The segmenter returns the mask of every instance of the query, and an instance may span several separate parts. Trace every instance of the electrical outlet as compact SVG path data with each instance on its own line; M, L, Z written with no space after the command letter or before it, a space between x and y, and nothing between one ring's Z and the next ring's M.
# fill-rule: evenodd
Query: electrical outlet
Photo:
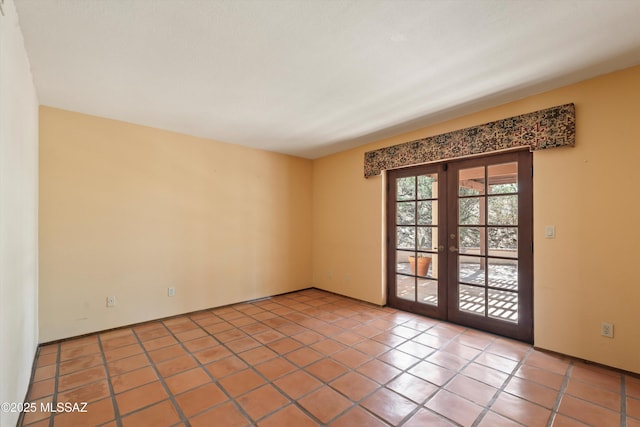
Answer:
M175 296L175 288L173 287L169 287L168 290L168 296L171 297Z
M116 297L114 296L108 296L106 300L106 306L109 307L114 307L116 304Z
M602 322L601 325L601 335L605 337L612 338L614 337L614 325L611 323L606 322Z

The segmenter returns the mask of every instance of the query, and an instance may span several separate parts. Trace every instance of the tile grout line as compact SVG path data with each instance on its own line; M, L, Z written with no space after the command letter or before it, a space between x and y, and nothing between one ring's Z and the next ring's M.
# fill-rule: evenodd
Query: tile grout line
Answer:
M330 355L338 352L326 354L313 348L313 344L322 341L320 340L312 342L307 344L295 339L295 336L307 332L311 332L323 336L322 340L330 340L334 341L346 347L340 351L351 349L367 356L369 355L352 348L353 346L338 340L331 338L347 331L344 327L332 325L338 321L350 318L342 315L334 315L340 317L331 321L327 321L319 319L322 323L340 328L340 332L336 334L330 335L320 332L312 327L306 326L298 321L289 319L279 315L278 316L289 322L293 323L305 329L305 331L295 335L287 335L288 338L293 339L301 344L300 348L290 351L288 354L303 348L316 352L322 356L321 358L305 365L301 366L294 362L293 363L299 370L315 379L317 377L305 370L310 366L323 360L328 359L333 360ZM317 378L323 385L306 393L293 400L293 404L304 413L309 415L312 419L320 421L316 416L312 414L297 401L309 396L324 386L344 397L350 402L350 406L343 411L337 414L326 423L319 422L320 425L327 425L341 416L353 409L353 407L358 404L328 383L332 382L355 370L355 369L345 365L338 361L334 361L345 368L345 372L327 381ZM297 309L291 309L295 313L313 320L318 320L315 316L309 315L302 311ZM303 302L299 302L296 304L305 304L312 310L324 305L330 305L328 303L312 306ZM271 383L278 391L287 396L289 395L277 385L271 381ZM368 338L354 332L358 336L363 338L363 340ZM360 325L364 322L356 321ZM271 328L277 331L276 327ZM279 357L285 357L284 354ZM376 357L371 356L373 360ZM287 315L292 314L290 311ZM372 415L377 417L374 413Z
M426 346L433 349L429 354L419 358L419 361L402 371L402 373L416 377L426 382L434 385L437 388L425 398L422 403L417 403L417 407L403 418L398 426L401 426L408 422L422 409L426 410L459 426L457 422L441 414L435 412L425 406L426 403L438 393L443 390L446 385L455 377L455 375L441 385L438 385L407 371L422 362L432 363L445 369L449 369L448 368L426 360L429 357L441 349ZM427 331L445 322L437 321L439 322L429 328L422 331L417 335L411 338L404 342L413 341L413 339L421 334L427 333ZM442 346L444 348L465 332L461 332L456 335L448 339ZM467 362L464 366L468 366L478 355ZM455 372L460 373L460 369ZM411 354L410 354L412 357L417 357ZM411 320L407 320L404 324ZM392 392L396 393L395 391L391 390ZM397 346L392 348L396 349ZM385 388L387 388L385 383Z
M372 380L377 386L373 391L365 395L357 401L355 401L347 396L342 392L329 384L326 384L334 391L348 399L350 402L375 418L387 423L387 420L384 419L379 415L373 412L368 408L360 405L361 403L379 391L384 389L397 394L395 391L391 390L387 387L387 384L397 378L404 373L411 367L415 366L418 362L411 365L405 369L399 369L400 373L394 376L383 384L376 381L366 375L364 375L356 369L373 360L379 361L381 363L392 366L385 361L379 359L380 356L387 353L392 350L401 351L401 352L410 356L415 357L401 350L398 350L397 347L410 341L412 339L391 333L389 329L383 330L378 334L373 337L367 337L357 333L358 332L353 332L355 334L363 338L363 340L351 345L344 343L340 343L347 345L347 348L365 355L372 358L371 359L353 368L345 365L347 369L347 371L341 375L332 379L332 382L344 376L348 373L355 373L359 375L362 375L369 380ZM370 340L389 347L389 349L380 354L373 355L361 351L352 347L355 345L366 340ZM376 336L384 333L389 333L404 340L395 345L389 345L374 338ZM332 420L336 420L344 414L352 409L352 406L341 413L336 415ZM366 322L355 321L360 324L358 326L367 325L375 319L370 320ZM400 323L391 322L397 327L407 322L407 321ZM418 407L410 413L412 414L418 410ZM348 319L349 317L340 316L344 319ZM347 330L352 332L352 327ZM377 327L371 326L371 327L380 330ZM344 365L338 361L336 362ZM343 328L341 329L345 330L347 329ZM332 339L329 336L328 339ZM391 366L397 369L397 367ZM406 399L403 395L402 397Z
M304 413L311 417L313 420L317 420L321 426L327 425L352 409L357 403L333 387L328 382L318 378L321 381L322 386L312 390L307 393L302 395L295 399L292 399L291 403ZM322 423L316 416L311 413L297 401L312 394L321 388L325 386L348 399L351 405L339 414L337 414L326 423ZM314 375L307 372L306 368L322 360L326 359L331 356L318 351L313 348L312 345L320 341L315 341L311 343L307 344L295 339L295 336L285 335L287 338L293 339L301 344L301 347L286 354L292 353L302 348L305 348L318 353L323 357L304 366L297 365L294 361L293 364L297 369L314 378L317 378ZM325 339L332 339L331 337L347 331L342 327L338 327L342 330L338 334L332 335L326 335L296 321L286 318L281 315L276 316L306 329L296 336L308 331L321 335ZM330 380L330 381L334 381L350 372L353 372L355 369L349 367L337 361L335 362L346 368L346 372ZM282 395L288 396L288 394L273 382L267 379L271 385L279 391ZM299 313L304 316L315 320L315 316L310 316L300 310L292 309L295 312ZM332 340L344 345L345 345L347 349L352 349L355 351L359 351L352 348L352 346L337 340ZM321 320L324 323L331 325L339 320L337 319L332 322ZM317 309L317 306L308 306L312 309ZM276 327L267 326L277 331ZM374 391L366 396L367 397L376 392ZM347 317L339 316L342 319L347 319ZM361 336L366 339L366 337L356 333L354 334ZM285 357L285 355L279 355L279 357ZM361 408L368 412L367 408ZM356 321L361 325L364 323ZM263 421L266 415L261 418ZM371 414L378 418L376 414ZM262 376L260 372L257 373ZM364 354L366 353L360 352L360 353ZM373 360L376 357L372 357ZM380 386L377 389L384 386Z
M556 416L558 415L558 410L567 388L574 365L573 360L570 360L562 383L559 392L558 390L558 395L552 409L551 416L547 424L547 427L552 427L555 421Z
M330 385L329 382L318 378L320 380L321 386L302 395L295 399L292 399L292 403L300 410L307 415L311 417L312 420L317 420L321 426L327 425L353 408L355 402ZM326 423L322 423L317 417L308 411L305 407L298 403L299 400L311 395L318 390L322 388L322 386L326 386L335 392L349 400L351 405L343 411L332 418ZM338 334L330 335L326 335L308 326L303 325L297 321L279 315L277 316L295 324L305 329L305 331L292 336L286 335L288 338L293 339L301 344L300 348L291 351L286 354L288 354L303 348L316 352L323 356L317 360L302 366L294 362L288 361L291 363L299 370L315 379L316 376L307 372L306 368L322 360L327 359L330 355L320 352L311 346L321 340L307 344L295 339L295 336L308 331L321 335L325 339L330 339L346 346L346 348L352 348L352 346L337 340L332 339L331 337L339 334L345 332L345 328L337 326L342 330ZM335 362L346 368L346 372L328 381L333 381L353 371L353 369L337 361ZM316 319L315 317L297 309L292 309L294 312L311 319ZM273 382L269 382L282 394L288 397L288 394ZM334 320L333 322L320 319L320 321L328 325L333 325L338 319ZM310 309L317 309L318 306L312 306L308 304L304 304L309 306ZM284 355L279 355L279 357L284 357L287 361L285 353ZM341 319L347 319L347 317L339 316ZM277 327L271 328L278 331ZM357 323L362 324L362 322Z
M227 397L229 402L244 415L250 422L252 419L237 401L237 397L234 398L219 382L218 379L213 376L206 367L206 365L201 362L194 353L187 348L184 344L167 325L162 322L164 327L168 330L169 334L175 338L182 349L183 348L194 359L198 367L204 370L205 373L212 381ZM236 353L226 346L223 342L219 340L213 335L188 316L184 316L195 324L209 336L213 338L218 344L228 350L232 355L236 356ZM202 415L226 403L226 400L194 414L193 417ZM241 329L226 320L212 313L215 316L232 325L237 329ZM194 390L203 386L204 385L199 385L199 386L186 390L182 394ZM226 359L227 357L222 358L211 362L212 363ZM256 387L255 389L247 390L247 392L255 390L260 387ZM189 425L189 418L187 418L187 424ZM177 373L173 375L178 375L181 373ZM200 350L205 351L207 348Z
M115 420L117 427L122 427L122 423L118 406L116 398L116 394L112 384L112 377L109 370L104 350L101 335L97 334L98 345L100 349L100 353L105 371L107 376L107 384L109 389L111 401L113 407Z
M338 414L337 414L326 423L320 422L320 425L327 425L349 411L361 401L376 392L372 391L372 392L356 402L338 390L331 386L329 382L332 382L346 375L347 373L356 371L355 369L345 365L339 361L335 361L341 366L345 366L346 371L328 381L323 380L319 378L321 384L329 388L340 395L345 397L351 404L348 408ZM294 320L278 316L301 327L305 328L306 333L308 330L321 336L325 339L329 339L346 346L346 348L342 350L351 349L367 356L371 356L372 360L378 358L352 348L354 346L331 338L347 331L344 327L336 326L342 330L338 333L333 335L327 335L312 328L304 325ZM299 348L305 348L323 355L321 358L306 365L302 366L293 363L298 369L308 375L310 374L312 378L318 378L311 374L306 371L306 368L324 359L330 358L331 354L338 353L325 354L313 348L312 345L320 341L315 341L308 344L295 340L303 345ZM306 414L310 415L313 419L319 421L317 417L312 414L297 401L310 395L323 387L321 386L316 389L314 389L305 394L304 394L293 400L294 405ZM350 318L340 315L335 315L341 317L332 321L319 320L328 325L332 325L337 321ZM313 315L308 315L304 312L296 309L291 309L303 316L315 319ZM272 383L273 386L283 394L288 396L286 392L276 385L277 384ZM363 340L368 338L354 332L357 335L363 338ZM309 304L310 309L317 309L318 306L310 306ZM295 335L292 336L287 336L291 339L295 339ZM360 325L365 324L359 321L355 321ZM381 385L376 388L376 391L380 388L385 386ZM375 414L370 414L378 419L379 417ZM370 413L367 408L361 408L364 410ZM290 351L289 353L291 353L300 349ZM364 365L367 361L358 366ZM322 304L323 305L327 305L330 303ZM305 332L301 332L297 336ZM284 355L279 356L284 358ZM274 327L273 329L277 331Z
M291 402L288 403L292 404L309 416L314 417L311 419L318 420L311 414L304 408L300 406L296 401L302 397L301 395L298 399L289 399L287 394L275 384L269 380L251 364L247 364L248 368L246 370L251 369L251 371L265 380L271 385L280 393L284 396ZM278 331L275 327L265 323L265 321L256 318L251 315L248 315L241 311L233 307L242 303L229 305L226 308L232 309L241 314L245 316L248 316L255 320L257 324L258 323L262 324L271 329ZM237 357L245 363L247 362L239 356L239 353L237 353L227 346L225 342L220 341L215 335L215 333L212 333L207 330L204 331L218 342L222 346L228 350L233 357ZM247 418L247 419L252 420L252 417L249 416L240 405L235 402L237 398L233 398L229 393L224 387L220 385L221 390L235 403L235 406L238 406L240 410ZM242 327L237 326L230 322L230 320L236 320L232 319L228 320L218 315L211 310L211 314L221 319L225 322L228 323L236 329L240 330L246 334ZM292 321L283 317L283 316L272 311L263 309L264 311L268 311L276 315L269 319L279 318L292 323L299 324ZM292 339L301 344L300 348L307 347L307 345L298 341L292 336L288 334L286 335L282 334L287 338ZM205 368L207 374L215 383L219 383L218 379L211 373ZM277 412L277 410L264 415L259 419L263 419L275 412ZM246 394L254 390L256 390L260 387L256 387L256 388L245 391L242 395ZM284 354L282 354L276 352L278 356L284 358ZM298 370L303 369L295 364L294 365ZM223 360L226 358L222 358L210 363L215 363L219 360ZM272 351L267 345L261 343L261 345L268 348ZM230 377L238 372L230 374L225 377ZM286 353L291 353L299 349L299 348ZM274 303L284 307L285 306L276 302ZM211 408L207 410L202 412L208 412ZM252 304L250 301L245 304ZM248 351L252 349L248 349L244 351ZM248 333L247 336L251 337ZM248 326L247 324L242 326ZM221 331L222 333L227 331ZM236 341L232 340L228 342ZM199 359L197 363L200 363ZM279 410L283 408L278 408ZM307 393L310 394L311 392Z
M369 363L374 360L378 361L383 364L390 365L384 361L379 359L379 356L392 350L396 350L407 354L409 354L401 350L397 350L397 347L410 341L412 339L393 334L393 333L388 330L381 331L379 335L386 332L390 333L403 339L403 341L394 346L388 346L390 348L379 355L370 355L352 347L366 340L371 340L387 347L387 344L374 339L373 337L367 337L352 331L352 326L348 329L342 328L343 332L348 331L360 336L364 339L351 345L335 340L334 341L344 344L347 348L372 358L371 359L354 367L347 366L339 361L335 362L345 367L347 371L329 381L333 382L345 376L349 373L354 373L360 375L362 375L376 384L376 388L372 391L356 401L352 399L339 390L338 390L328 382L321 380L324 384L340 395L343 396L351 402L351 406L335 416L326 424L328 424L338 419L343 415L350 411L355 407L360 407L361 409L375 418L380 420L385 423L387 423L387 421L367 408L361 405L362 402L381 390L384 389L397 394L395 391L388 389L387 384L407 371L399 369L400 373L394 376L383 384L376 381L369 377L358 372L357 368ZM374 320L372 319L366 322L355 321L362 325L367 325ZM394 328L407 322L406 321L399 324L395 324ZM347 320L350 317L339 316ZM329 336L323 335L328 339L333 339ZM332 355L325 355L324 359L331 356ZM411 367L420 362L417 362L409 366ZM418 407L411 414L419 409ZM327 323L335 323L335 321ZM407 397L403 396L401 397L405 398ZM392 366L397 369L397 367Z
M56 372L54 378L54 388L52 396L52 403L56 403L57 399L60 371L61 356L62 346L58 342L56 352ZM49 427L54 427L54 419L55 415L50 414L49 419Z
M57 402L57 398L59 385L61 359L62 347L61 343L58 343L56 353L56 370L54 384L54 388L52 398L52 403L54 406ZM49 427L54 427L54 419L57 414L50 414L49 419Z
M328 424L337 419L357 406L359 407L376 418L386 422L386 421L376 414L368 410L368 408L360 406L360 402L361 402L381 389L387 389L386 384L399 376L400 374L398 374L384 384L381 384L376 381L372 381L378 385L375 390L356 401L353 400L335 388L328 382L318 378L323 385L329 388L347 399L351 404L350 406L340 413L336 415L325 424ZM353 345L350 345L341 341L337 341L331 337L347 331L351 331L351 328L338 327L342 330L338 334L330 335L326 335L323 333L311 328L291 319L285 318L281 315L276 316L282 318L285 320L296 324L302 327L307 331L310 331L322 336L325 339L330 339L346 346L346 349L351 349L369 357L373 360L377 360L387 365L387 363L378 359L378 355L372 355L365 353L353 348ZM303 346L300 348L306 348L319 353L323 356L322 358L303 366L299 366L294 363L298 368L300 370L308 374L305 368L306 368L320 361L328 358L332 361L331 354L327 355L316 350L311 346L320 341L316 341L308 344L300 343ZM306 414L311 416L317 420L317 418L298 403L298 400L310 395L322 387L319 387L293 400L293 404ZM339 361L335 361L346 368L345 372L330 380L332 382L346 375L347 373L354 372L359 374L356 369L345 365ZM383 354L398 346L404 344L412 339L396 335L404 340L394 347L390 346L389 350L385 351ZM330 326L337 321L350 318L340 315L340 319L336 319L333 321L322 321ZM361 342L365 340L370 339L386 346L386 344L359 334L356 332L353 333L363 338ZM277 385L270 381L271 385L283 394L288 396L287 393L280 389ZM299 313L304 316L315 319L315 316L309 316L300 310L292 309L295 312ZM359 325L357 326L365 325L376 319L371 319L366 322L356 321ZM403 324L407 322L408 320L401 323L395 323L395 327ZM295 335L293 336L288 336L288 338L295 340ZM361 366L371 361L368 361L357 366ZM316 306L310 306L311 309L318 307ZM402 374L407 370L400 370ZM381 333L388 332L388 330L379 332ZM268 326L277 331L275 327ZM249 316L255 319L256 318L250 315ZM325 425L324 423L320 423L320 425ZM288 353L290 353L299 349L297 349ZM315 377L312 373L311 377ZM283 358L283 355L278 356ZM260 372L257 373L262 376ZM263 419L267 416L263 416ZM404 352L402 353L409 354Z
M206 368L204 364L202 364L195 354L185 347L183 341L182 341L176 337L174 332L161 321L163 327L167 329L170 334L177 339L178 343L194 358L196 362L200 367L204 369L205 373L210 377L215 384L219 384L219 380L212 375ZM183 316L187 318L194 323L208 335L211 337L223 347L227 350L235 357L239 357L239 353L236 352L226 345L226 342L223 342L216 338L215 334L210 332L203 327L187 315ZM230 395L226 389L222 386L218 385L221 390L224 394L228 396L229 400L247 419L252 420L252 418L246 412L237 402L237 398ZM250 317L256 321L256 323L260 323L266 326L277 331L275 328L254 317L234 308L234 306L244 304L251 304L251 301L246 303L242 303L234 304L224 307L226 310L226 308L234 310L244 316ZM214 309L210 310L205 310L223 321L218 323L224 322L234 327L220 332L224 332L235 329L241 330L244 333L249 337L252 337L244 331L241 326L237 326L229 321L234 319L228 320L220 316L213 312ZM247 364L248 367L247 370L251 370L252 372L266 380L267 384L271 385L279 391L282 395L289 396L276 385L272 382L262 375L262 373L256 370L252 364ZM290 403L294 404L299 409L311 416L315 419L318 419L307 411L307 410L297 403L297 399L293 399ZM215 408L221 406L216 404L214 407L211 407L196 414L201 415ZM303 327L308 330L310 329L288 319L283 318L282 316L276 314L276 317L282 318L288 322L295 323ZM248 390L244 394L245 394L258 389L258 387ZM257 348L261 346L268 347L267 345L260 342L260 346L252 348ZM273 413L273 412L262 416L261 419L265 418ZM286 335L283 337L287 338L294 339L293 336ZM210 363L214 363L220 360L227 358L225 356L224 358L213 361ZM304 347L309 347L305 343L299 343ZM241 357L240 359L245 363L246 363ZM252 349L248 349L244 351L249 351ZM235 341L236 340L232 340L228 342ZM303 368L297 367L301 370ZM278 356L282 358L282 355ZM203 351L206 349L202 349ZM234 374L230 374L230 376Z
M490 410L497 400L499 396L503 393L512 394L508 392L507 393L506 388L512 380L516 376L516 372L525 364L525 360L533 353L533 347L531 345L521 360L519 360L517 364L508 376L497 390L489 401L485 406L483 411L473 424L472 427L477 427L484 419L486 415ZM498 414L519 424L521 424L518 421L514 420L503 414ZM521 398L529 403L530 401L526 399ZM535 404L539 406L536 402L530 402ZM516 396L520 398L522 397Z
M480 351L479 353L467 361L464 366L456 370L454 375L440 386L438 386L438 390L432 394L428 400L434 396L437 393L441 391L446 391L455 395L471 402L471 403L478 404L471 401L465 397L458 394L452 391L446 390L445 388L448 384L452 382L455 377L459 374L465 376L462 371L473 363L482 355L486 353L485 352L490 346L498 338L494 338L493 342ZM446 344L442 345L442 349L434 349L434 352L432 354L439 351L445 351L444 348L465 332L471 329L465 327L464 331L451 338ZM485 410L488 410L488 406L485 405L483 410L478 416L472 425L473 426L477 425L484 416ZM455 420L450 419L441 414L438 413L438 415L455 423L458 424ZM466 377L479 382L483 383L483 382L470 377ZM501 389L498 389L495 394L494 397L501 391ZM507 378L504 383L508 382ZM479 350L476 347L471 347ZM460 343L461 346L465 344ZM437 366L441 366L435 363ZM483 366L487 365L479 364ZM430 409L429 407L424 409ZM443 366L442 366L444 368L449 369ZM503 384L503 388L504 386L506 384ZM427 356L424 358L428 357L430 356ZM469 347L471 346L466 346ZM431 363L433 362L428 362ZM477 405L480 406L482 405Z
M304 395L300 396L299 397L295 399L291 399L288 398L288 394L273 382L266 378L262 373L257 370L253 364L247 364L252 371L257 375L266 380L268 384L272 385L276 390L284 396L286 396L288 400L290 400L290 404L294 405L294 406L308 416L311 417L312 420L317 421L317 424L322 425L324 425L319 419L312 414L305 408L300 404L298 402L300 399L311 394L317 390L315 389L313 390ZM247 315L243 312L234 308L235 305L239 305L244 303L238 303L240 304L235 304L228 307L246 316L248 316L255 320L256 320L257 323L260 323L274 330L279 332L277 328L265 323L264 321L257 319L251 315ZM281 315L274 313L276 315L277 316L273 318L278 318L283 319L283 320L297 325L301 327L305 328L305 332L311 330L310 328L303 325L293 320L286 318ZM308 344L303 343L298 340L294 339L295 335L290 335L288 334L284 336L290 339L292 339L301 344L301 347L295 350L293 350L287 353L291 353L298 350L302 348L308 348L309 350L310 345ZM239 355L239 353L237 353L230 348L226 346L226 343L224 343L218 340L221 344L222 345L230 351L233 356L238 357L245 363L246 363ZM301 370L305 372L304 369L305 367L310 365L316 362L313 362L309 364L304 366L300 366L293 362L289 362L292 363L295 367L296 365L297 370ZM239 329L246 333L246 332L239 327L235 325L229 321L219 316L218 316L226 322L235 327L233 328ZM263 420L268 416L283 408L278 408L278 410L272 412L261 417L260 420ZM260 387L255 388L250 390L247 390L243 395L248 393ZM295 311L293 312L301 313L303 313L298 310L294 309L291 309ZM249 420L253 420L252 419L247 413L247 417ZM265 344L260 343L262 345L268 348L269 347ZM214 336L216 335L211 335L213 338L217 340L218 339ZM277 357L284 357L284 355L280 355ZM211 377L213 375L208 372L208 370L207 369L207 373L209 373ZM222 388L225 392L226 394L226 388L225 390L223 386ZM236 398L232 398L235 404L235 402ZM279 304L280 305L284 307L286 307L285 305ZM241 408L243 413L244 413L244 409L242 408ZM247 349L249 350L245 350L245 351L249 351L252 349ZM287 314L291 314L291 312L289 313L285 313ZM235 340L232 340L228 342L231 342ZM311 350L315 351L315 350L311 348ZM268 310L272 313L273 313L272 311ZM257 348L259 347L255 347L253 348ZM247 336L251 337L250 335ZM288 406L287 404L285 407ZM234 374L229 375L230 376ZM235 319L230 319L233 320ZM248 325L243 325L246 326ZM236 405L239 406L241 405Z
M429 356L418 357L396 348L411 341L417 336L436 326L442 322L436 323L429 328L422 331L406 326L404 326L418 332L414 337L409 338L394 334L391 330L396 327L401 326L410 321L409 319L399 323L391 322L395 324L392 328L381 330L380 334L385 333L389 333L403 340L395 345L387 345L387 343L377 340L373 337L367 337L357 333L353 332L363 338L359 343L368 339L389 347L389 349L377 355L370 355L352 347L358 343L351 345L346 344L347 348L361 353L372 358L371 360L361 364L354 368L346 366L347 371L331 380L332 382L344 376L348 373L353 372L366 378L373 381L377 385L376 389L356 401L353 400L340 391L336 389L328 383L325 384L330 388L346 398L355 405L375 418L387 424L387 420L365 407L360 405L362 402L381 390L387 390L417 404L417 407L409 413L401 420L399 425L402 425L404 421L408 419L421 409L421 404L388 388L388 384L403 374L414 375L407 372L410 369L422 361ZM381 383L369 377L358 372L356 368L364 365L374 360L399 370L400 372L384 383ZM380 360L380 356L387 353L392 350L398 351L415 358L419 360L403 370L391 365L384 360ZM336 415L331 421L334 421L347 412L352 409L353 406ZM366 322L356 321L361 325L367 325L377 319L371 319ZM436 349L428 354L433 354ZM447 343L454 339L452 337ZM387 314L396 314L392 312ZM340 316L346 319L348 317ZM378 327L370 326L376 329ZM353 328L348 329L350 332ZM332 339L328 336L327 339Z
M404 326L418 332L418 334L411 338L405 338L404 342L398 344L390 349L402 352L412 357L416 357L419 361L401 370L401 373L395 376L390 380L385 383L382 387L407 399L418 404L416 408L404 417L399 426L407 422L418 412L422 409L429 411L456 424L457 422L448 418L442 414L436 413L424 405L429 400L439 392L444 390L466 400L470 400L454 392L444 389L459 374L484 384L483 382L467 376L462 373L462 370L474 363L476 359L487 352L489 347L493 344L498 337L494 335L492 342L483 349L460 343L458 344L480 351L473 358L467 359L454 353L447 352L444 348L455 341L466 332L473 329L463 327L464 329L444 342L439 348L434 348L412 340L418 336L441 324L447 324L447 322L439 321L427 329L421 330L408 326ZM417 402L389 388L388 384L403 374L407 374L434 385L436 389L424 399L422 403ZM451 371L456 373L452 377L441 385L435 384L408 371L421 362L431 363L437 366ZM454 370L426 359L439 351L441 351L460 358L466 360L464 366L458 369ZM424 345L432 349L430 353L424 356L419 357L396 348L408 342L412 342ZM396 324L396 326L404 325L412 320L407 320L404 322ZM487 409L487 406L479 405L478 403L470 401L472 403ZM503 388L509 382L506 379ZM497 389L496 395L502 390ZM514 371L521 365L517 365L513 371ZM480 422L481 418L477 418L477 422ZM497 354L495 356L504 357ZM378 355L374 357L378 360ZM483 411L478 417L484 413Z
M621 411L615 411L610 407L595 401L590 400L586 397L571 394L567 394L563 387L562 392L563 396L566 394L572 398L590 405L593 405L601 409L611 412L619 414L621 417L626 416L626 404L625 395L623 394L620 395L621 399ZM577 383L598 388L607 388L581 379L573 379ZM626 375L620 372L620 378L621 382L620 389L622 390L622 383ZM572 369L575 363L581 360L571 360L570 362ZM561 414L570 418L577 421L582 422L578 419L568 415ZM609 389L608 392L614 392ZM624 408L624 413L622 409L622 408Z
M444 348L448 345L456 341L456 339L468 331L473 329L463 327L463 330L459 332L440 345L440 348L434 348L412 340L420 335L426 333L431 329L441 324L447 324L447 322L440 321L426 329L421 330L408 326L404 326L408 322L413 321L410 319L401 323L397 323L396 326L403 326L418 332L415 336L408 338L398 336L405 340L392 347L387 351L396 350L418 359L418 361L404 369L401 369L399 374L395 376L380 387L399 395L404 398L416 403L417 407L403 418L399 425L402 425L409 421L414 415L422 409L429 411L456 424L457 422L439 413L434 412L424 404L439 392L443 390L467 400L470 400L454 392L444 388L459 374L484 384L483 382L466 376L461 371L470 365L483 354L487 353L489 348L499 336L492 335L494 338L491 343L482 349L461 343L458 344L480 351L480 352L470 359L467 359L454 353L447 352ZM437 387L432 393L426 396L422 403L415 401L389 388L388 384L403 374L410 375L428 383L432 384ZM451 378L441 385L435 384L408 371L421 362L430 363L456 373ZM426 359L439 351L442 351L467 361L462 368L454 370ZM424 345L433 350L426 355L419 357L396 348L408 342L411 342ZM521 364L526 357L526 355L513 370L511 376L504 382L503 386L496 391L496 397L508 383L509 379ZM472 403L482 407L486 410L488 407L469 401ZM477 418L475 425L481 421L481 418ZM375 393L374 391L358 402ZM379 361L379 355L373 357ZM484 414L487 411L483 411L478 417ZM504 357L497 354L495 356ZM530 348L528 352L532 350ZM387 363L383 361L381 363ZM392 334L393 332L388 332Z
M188 418L184 415L173 394L168 387L164 379L158 370L155 363L144 346L137 332L131 327L131 331L137 342L143 351L143 353L147 358L158 379L164 390L168 395L168 400L170 400L176 411L181 422L184 422L188 427L190 424ZM150 404L136 409L137 410L132 411L125 416L128 416L137 413L160 402L154 402ZM145 384L129 389L132 390L144 386ZM123 393L130 390L128 390L121 392ZM114 392L114 399L116 397Z
M399 370L399 373L384 383L380 383L374 379L360 373L356 368L370 362L368 361L359 365L355 368L347 367L347 372L331 380L332 382L342 377L351 372L361 375L377 384L376 389L356 401L353 400L329 384L326 384L339 394L349 399L352 403L375 418L387 424L388 421L372 411L368 408L360 405L362 402L381 390L386 390L399 396L416 404L416 408L403 417L399 425L403 425L423 407L423 403L418 402L389 388L388 384L404 374L410 375L426 382L428 381L410 373L408 371L438 350L421 343L417 343L433 350L428 355L419 357L397 348L409 342L413 342L414 338L443 323L444 322L438 321L433 325L426 329L420 330L404 325L412 319L408 319L399 323L389 320L394 326L388 329L383 330L378 334L373 337L367 337L356 332L353 332L364 339L358 343L366 340L370 340L389 347L389 349L377 355L372 355L353 348L355 344L347 347L348 348L366 355L379 362ZM403 369L392 365L383 360L379 357L393 350L397 351L419 360ZM388 343L375 339L376 336L384 333L388 333L403 340L394 345L388 345ZM417 334L410 338L395 334L390 330L399 326L403 326L417 332ZM332 421L336 420L345 413L352 409L351 407L341 413L335 416ZM372 322L380 319L371 319L365 322L357 321L362 325L367 325ZM426 397L425 401L437 393L438 389ZM446 341L447 344L453 341L459 334ZM400 313L398 310L387 314L388 315ZM380 329L374 326L371 326L373 328ZM349 327L349 332L353 329Z

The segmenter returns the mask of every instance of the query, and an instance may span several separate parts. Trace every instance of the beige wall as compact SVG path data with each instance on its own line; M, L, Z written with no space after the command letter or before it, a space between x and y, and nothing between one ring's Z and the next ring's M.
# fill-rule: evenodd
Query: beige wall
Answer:
M177 314L306 288L311 285L311 161L41 106L40 149L40 335L43 342ZM108 294L116 296L117 306L110 308L105 307ZM175 297L167 297L167 287L175 287Z
M640 276L637 270L638 244L640 240L640 199L637 195L640 182L640 128L637 121L640 108L640 67L636 67L412 132L317 160L313 167L314 220L313 225L313 284L317 287L375 303L384 303L384 278L381 266L384 262L381 226L383 215L383 177L363 179L363 156L366 151L570 102L576 103L577 127L577 145L573 148L560 148L536 152L534 156L534 278L535 346L640 373ZM614 322L615 339L600 337L600 321ZM544 238L544 225L556 225L557 237L552 240Z
M9 0L3 4L4 16L0 16L0 402L21 402L25 399L30 377L32 364L38 341L38 315L37 311L38 273L37 229L38 217L38 104L29 64L13 1ZM14 412L0 411L0 426L16 425L19 414Z

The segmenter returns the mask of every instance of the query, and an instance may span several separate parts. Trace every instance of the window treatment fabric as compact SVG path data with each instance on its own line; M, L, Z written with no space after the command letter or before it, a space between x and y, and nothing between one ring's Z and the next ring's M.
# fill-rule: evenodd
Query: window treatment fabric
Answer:
M469 128L463 129L366 152L364 156L364 177L367 178L378 175L384 170L392 169L436 161L486 153L520 147L529 147L531 151L558 147L575 145L575 105L571 103L500 120Z

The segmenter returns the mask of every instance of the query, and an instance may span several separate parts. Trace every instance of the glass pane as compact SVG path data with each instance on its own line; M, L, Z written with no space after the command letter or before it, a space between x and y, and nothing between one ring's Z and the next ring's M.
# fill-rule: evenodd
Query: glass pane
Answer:
M485 222L481 222L480 198L464 198L459 200L459 224L481 225Z
M397 229L397 234L396 238L397 243L397 247L403 249L415 249L415 227L406 227L398 226Z
M459 287L459 310L484 316L486 304L485 299L485 293L484 288L471 286L460 284Z
M406 300L415 301L415 282L416 278L409 276L396 275L396 297Z
M518 195L508 195L506 196L492 196L488 197L488 223L494 225L518 225Z
M415 199L415 177L406 177L397 179L397 200L411 200Z
M424 201L418 202L418 224L423 225L436 225L438 221L434 221L434 212L437 217L438 202L435 200L433 201Z
M499 256L504 257L517 258L518 254L518 232L517 228L509 228L503 227L499 228L491 227L488 229L489 239L488 245L489 247L488 251L490 256Z
M418 302L425 304L436 305L437 307L438 301L438 285L436 280L424 279L418 279Z
M488 166L488 174L489 192L490 194L509 193L518 193L517 168L517 162Z
M426 175L418 176L418 199L426 199L437 198L437 174Z
M437 250L437 228L433 227L418 227L418 250L422 250L427 251ZM435 237L435 243L433 240Z
M462 254L484 255L484 241L485 227L459 227L459 252Z
M415 224L415 202L397 202L397 225L411 225Z
M483 195L485 192L485 174L485 167L475 167L477 168L461 169L459 172L459 196L478 195Z
M515 260L496 259L488 258L488 278L489 286L503 289L517 291L518 289L518 262Z
M459 258L459 281L472 284L483 285L485 284L484 258L480 257L464 256L460 255Z
M406 251L396 251L396 273L401 273L409 275L412 274L409 264L409 256L414 256L416 252Z
M518 296L516 292L509 292L489 289L488 293L489 299L489 316L498 319L513 322L518 322Z
M412 255L408 257L409 261L410 269L410 274L411 274L423 277L427 277L430 270L432 257L422 254L418 253L417 258Z

